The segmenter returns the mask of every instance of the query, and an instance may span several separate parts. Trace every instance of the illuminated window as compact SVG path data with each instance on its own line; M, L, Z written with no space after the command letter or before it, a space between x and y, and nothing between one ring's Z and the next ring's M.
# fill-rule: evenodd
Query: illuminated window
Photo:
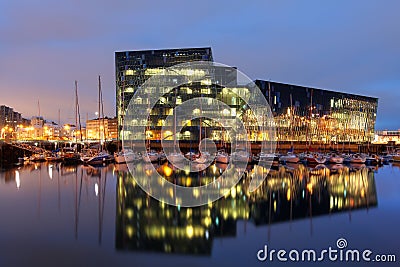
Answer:
M130 69L129 69L125 71L125 75L127 76L134 75L134 71Z
M135 105L136 104L142 104L143 102L142 98L138 97L134 100Z
M135 90L131 87L126 87L128 88L125 88L124 92L131 93L135 92L133 91Z
M236 97L232 97L231 100L231 104L233 105L237 105Z
M212 91L208 88L202 88L201 90L201 94L210 94L211 92Z
M211 85L212 83L210 79L206 79L201 81L201 85Z

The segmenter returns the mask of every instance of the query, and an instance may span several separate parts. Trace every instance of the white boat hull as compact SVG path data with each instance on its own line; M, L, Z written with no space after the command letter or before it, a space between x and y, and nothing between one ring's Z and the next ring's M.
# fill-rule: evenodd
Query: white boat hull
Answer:
M170 162L173 163L179 163L184 161L185 159L183 155L176 153L176 154L174 153L169 155L167 156L169 157L167 157Z
M143 159L146 163L155 162L159 160L159 155L157 154L147 154L143 156Z

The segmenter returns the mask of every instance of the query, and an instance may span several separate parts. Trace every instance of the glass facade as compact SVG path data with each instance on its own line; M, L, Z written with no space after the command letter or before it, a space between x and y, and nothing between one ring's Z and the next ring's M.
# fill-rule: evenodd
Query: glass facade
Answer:
M275 118L277 138L281 141L298 141L330 143L335 142L370 142L374 140L374 133L378 102L377 98L363 96L307 87L260 80L256 80L255 83L262 91L270 105Z
M204 48L190 48L159 50L129 51L117 52L115 53L116 75L116 100L117 108L116 108L119 125L119 130L123 129L122 128L125 110L137 89L150 77L156 74L162 73L163 69L179 64L194 61L213 61L212 52L210 47L206 47ZM165 108L160 112L164 113L168 112L169 108ZM152 116L157 125L157 121L156 116Z
M221 124L214 120L201 117L188 121L178 117L175 121L167 120L168 115L173 115L174 109L186 101L200 97L216 99L226 104L230 108L221 110L213 109L211 103L203 103L202 114L206 113L210 117L222 115L226 125L233 125L233 121L238 118L245 121L244 125L248 131L248 135L251 140L255 140L259 137L258 130L252 131L252 127L257 128L251 121L242 119L253 117L245 103L251 99L251 85L238 85L238 71L234 68L226 66L218 66L210 68L207 64L204 68L195 67L191 68L178 67L172 71L166 68L182 63L197 61L207 61L212 62L211 48L195 48L193 49L149 51L125 52L116 52L117 80L117 109L120 126L124 123L124 112L136 91L140 88L145 89L147 94L152 95L157 90L166 90L151 111L149 116L134 119L128 122L130 126L146 126L146 131L139 135L135 135L128 129L124 130L124 140L174 140L174 128L180 129L176 134L176 139L180 141L198 141L200 136L210 138L216 141L230 141L229 133L222 130ZM168 87L163 88L159 87L144 86L145 82L153 75L166 75L170 84L178 84L172 91L168 92ZM148 109L150 104L148 99L136 97L134 104L142 110ZM193 115L200 114L200 110L192 109ZM191 80L186 83L182 83L183 77Z
M275 139L260 131L260 126L255 123L250 110L245 105L247 100L252 97L249 90L252 85L238 85L238 73L234 68L222 67L215 68L212 73L203 73L198 69L178 69L176 74L165 69L178 64L196 61L214 61L210 47L198 48L136 51L116 52L115 56L116 70L116 91L117 115L120 133L123 125L125 111L135 92L153 75L162 74L168 75L167 79L178 84L174 90L165 93L150 112L150 117L133 120L128 123L133 126L147 126L146 131L140 136L134 136L126 129L123 138L127 140L174 140L174 128L182 127L180 131L175 133L176 139L180 141L199 141L199 135L218 141L230 142L229 136L219 123L206 118L188 121L174 121L166 120L167 116L173 115L173 109L188 100L198 97L207 97L220 100L230 107L226 110L216 110L222 115L231 120L237 118L244 122L249 140L253 142ZM274 122L267 121L268 126L275 126L277 141L284 141L329 143L348 142L359 143L373 141L378 99L357 95L260 80L256 80L255 84L260 88L270 106L274 116ZM201 81L191 82L182 85L179 79L183 76L203 77ZM149 108L148 99L135 98L135 103L144 109ZM152 94L151 90L163 90L163 88L150 88L148 94Z

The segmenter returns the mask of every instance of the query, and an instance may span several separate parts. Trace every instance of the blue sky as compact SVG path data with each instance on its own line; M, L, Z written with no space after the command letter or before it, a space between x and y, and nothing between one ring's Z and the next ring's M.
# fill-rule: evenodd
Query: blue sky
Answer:
M97 75L102 75L106 114L115 115L114 51L212 46L215 61L236 67L253 79L264 79L379 97L377 129L400 129L400 121L396 118L400 112L400 29L397 13L400 8L400 1L381 1L364 0L356 1L268 1L162 1L94 0L26 1L4 1L0 2L0 103L12 106L26 117L37 114L37 100L40 99L41 115L56 121L59 108L63 122L74 122L74 81L78 79L82 116L92 118L96 110L97 94Z

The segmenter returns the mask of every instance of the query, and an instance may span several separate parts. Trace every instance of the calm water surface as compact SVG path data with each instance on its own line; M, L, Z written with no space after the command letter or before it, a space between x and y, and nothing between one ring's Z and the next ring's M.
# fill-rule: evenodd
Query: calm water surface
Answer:
M349 248L369 249L376 253L397 255L397 263L369 263L368 266L397 266L400 258L400 166L390 165L374 169L356 166L324 168L320 166L312 169L301 166L280 167L271 171L263 185L254 193L247 193L247 187L253 174L262 171L258 166L247 169L247 175L228 195L211 205L199 208L181 208L164 205L146 195L137 185L125 166L109 165L105 167L65 166L58 164L41 163L0 171L0 266L257 266L309 266L318 264L298 263L258 262L256 253L266 245L272 249L323 249L336 246L337 239L346 238ZM224 165L215 165L200 173L178 172L166 165L154 167L170 180L190 186L208 183L223 171ZM150 165L138 164L134 175L149 175L153 169ZM364 266L364 263L333 263L325 262L323 266Z

